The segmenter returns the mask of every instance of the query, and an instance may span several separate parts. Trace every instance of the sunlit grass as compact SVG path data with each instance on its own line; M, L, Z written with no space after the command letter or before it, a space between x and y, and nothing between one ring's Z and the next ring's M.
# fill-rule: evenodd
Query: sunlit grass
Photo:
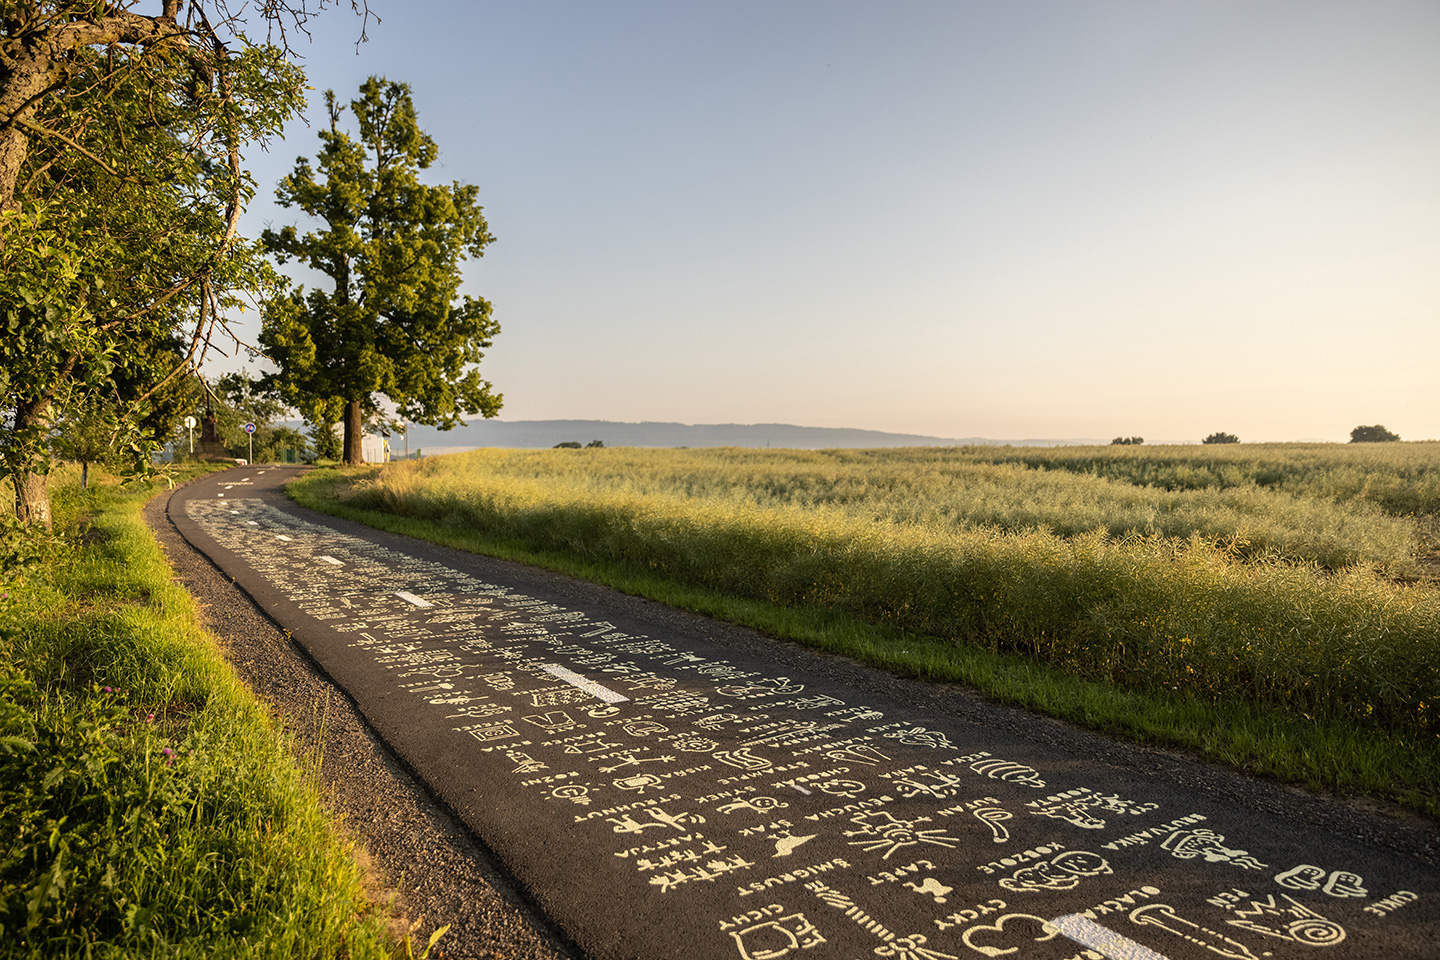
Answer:
M383 925L366 901L356 860L323 811L313 781L295 767L287 740L231 671L213 642L197 625L193 600L170 580L171 570L138 513L151 489L120 490L108 479L81 495L62 475L55 484L57 530L85 523L80 541L52 544L46 564L9 588L0 648L0 806L0 956L389 957Z
M1361 494L1392 488L1396 477L1347 452L1306 474L1281 471L1270 462L1311 450L1289 451L1282 447L1264 461L1240 464L1209 447L1167 448L1158 466L1135 452L1111 454L1108 448L1063 448L1048 461L1049 451L1020 448L924 448L880 451L690 450L481 451L395 467L447 478L473 469L495 479L536 480L579 493L663 496L767 507L836 511L852 518L937 530L993 527L1009 532L1044 529L1064 538L1101 529L1112 538L1133 534L1186 541L1199 537L1220 543L1241 558L1280 558L1312 562L1331 568L1367 564L1393 575L1413 575L1420 546L1416 524ZM1416 483L1440 485L1440 469L1425 474L1424 460L1412 457ZM1355 489L1332 495L1342 475ZM1440 443L1430 448L1430 460L1440 460Z

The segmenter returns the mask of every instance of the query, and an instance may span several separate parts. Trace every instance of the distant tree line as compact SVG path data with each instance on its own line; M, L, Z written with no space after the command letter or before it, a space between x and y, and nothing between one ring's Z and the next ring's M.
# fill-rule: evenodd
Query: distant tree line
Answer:
M1401 440L1398 434L1391 432L1382 425L1357 426L1351 432L1350 443L1375 442L1392 442Z

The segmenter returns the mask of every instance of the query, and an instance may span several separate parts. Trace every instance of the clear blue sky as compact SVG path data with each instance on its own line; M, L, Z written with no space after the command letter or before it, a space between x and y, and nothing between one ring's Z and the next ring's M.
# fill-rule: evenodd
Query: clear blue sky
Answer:
M1414 2L1022 2L463 2L370 0L382 20L356 54L357 21L334 9L314 22L314 44L303 45L316 125L325 88L348 100L371 73L411 84L422 123L442 150L433 180L475 183L497 242L466 270L466 291L491 299L503 329L482 368L506 399L501 418L777 422L988 438L1144 436L1153 440L1194 440L1221 429L1251 440L1346 439L1352 426L1381 422L1407 439L1440 438L1440 2ZM244 229L295 222L293 213L271 205L274 182L319 141L299 122L250 165L262 187Z

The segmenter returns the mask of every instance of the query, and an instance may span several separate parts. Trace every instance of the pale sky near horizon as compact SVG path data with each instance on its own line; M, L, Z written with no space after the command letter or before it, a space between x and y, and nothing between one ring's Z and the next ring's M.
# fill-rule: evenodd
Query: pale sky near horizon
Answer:
M429 182L473 182L497 242L466 268L465 291L491 299L502 329L481 370L505 396L504 420L567 418L725 423L778 422L990 439L1139 436L1192 442L1222 429L1246 440L1345 440L1354 425L1380 423L1409 440L1440 437L1440 2L847 2L370 2L382 19L356 54L357 20L328 10L301 51L313 88L311 125L323 123L319 94L330 87L345 101L371 73L408 83L441 156ZM286 140L248 158L261 192L242 224L248 235L297 220L268 201L297 156L316 153L315 128L292 123Z

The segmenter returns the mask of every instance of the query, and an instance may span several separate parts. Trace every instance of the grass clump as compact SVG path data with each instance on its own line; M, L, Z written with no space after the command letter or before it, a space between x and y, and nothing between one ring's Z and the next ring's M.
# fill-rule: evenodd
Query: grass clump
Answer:
M323 810L314 784L294 764L287 739L233 674L210 637L199 628L192 599L171 580L171 570L138 513L152 489L94 480L86 494L57 484L57 529L85 529L83 537L60 536L46 547L45 563L7 586L0 632L0 957L229 957L384 957L393 954L382 922L366 900L356 859Z
M715 608L750 602L757 609L811 611L820 619L804 627L782 626L788 615L744 613L752 624L835 648L826 638L844 622L872 632L845 651L883 665L973 683L992 694L1105 728L1202 749L1217 758L1322 786L1396 796L1424 809L1440 809L1440 594L1426 585L1396 585L1386 564L1360 562L1322 566L1304 542L1258 552L1246 546L1245 515L1212 516L1206 529L1116 530L1112 523L1066 533L1013 518L997 523L1007 506L977 507L965 497L997 498L1004 485L964 479L971 464L954 451L593 451L488 451L400 464L339 479L315 475L291 487L297 499L371 521L393 515L428 523L431 537L476 537L499 549L529 553L552 565L565 556L611 583L644 581L637 593L694 592L684 606ZM1299 512L1346 519L1338 528L1341 543L1364 542L1359 516L1396 524L1410 551L1415 528L1370 506L1349 515L1330 501L1289 495ZM1116 482L1071 474L1068 483L1090 482L1102 501ZM1028 499L1038 487L1022 477L1013 484L1012 501ZM986 523L953 520L988 513Z

